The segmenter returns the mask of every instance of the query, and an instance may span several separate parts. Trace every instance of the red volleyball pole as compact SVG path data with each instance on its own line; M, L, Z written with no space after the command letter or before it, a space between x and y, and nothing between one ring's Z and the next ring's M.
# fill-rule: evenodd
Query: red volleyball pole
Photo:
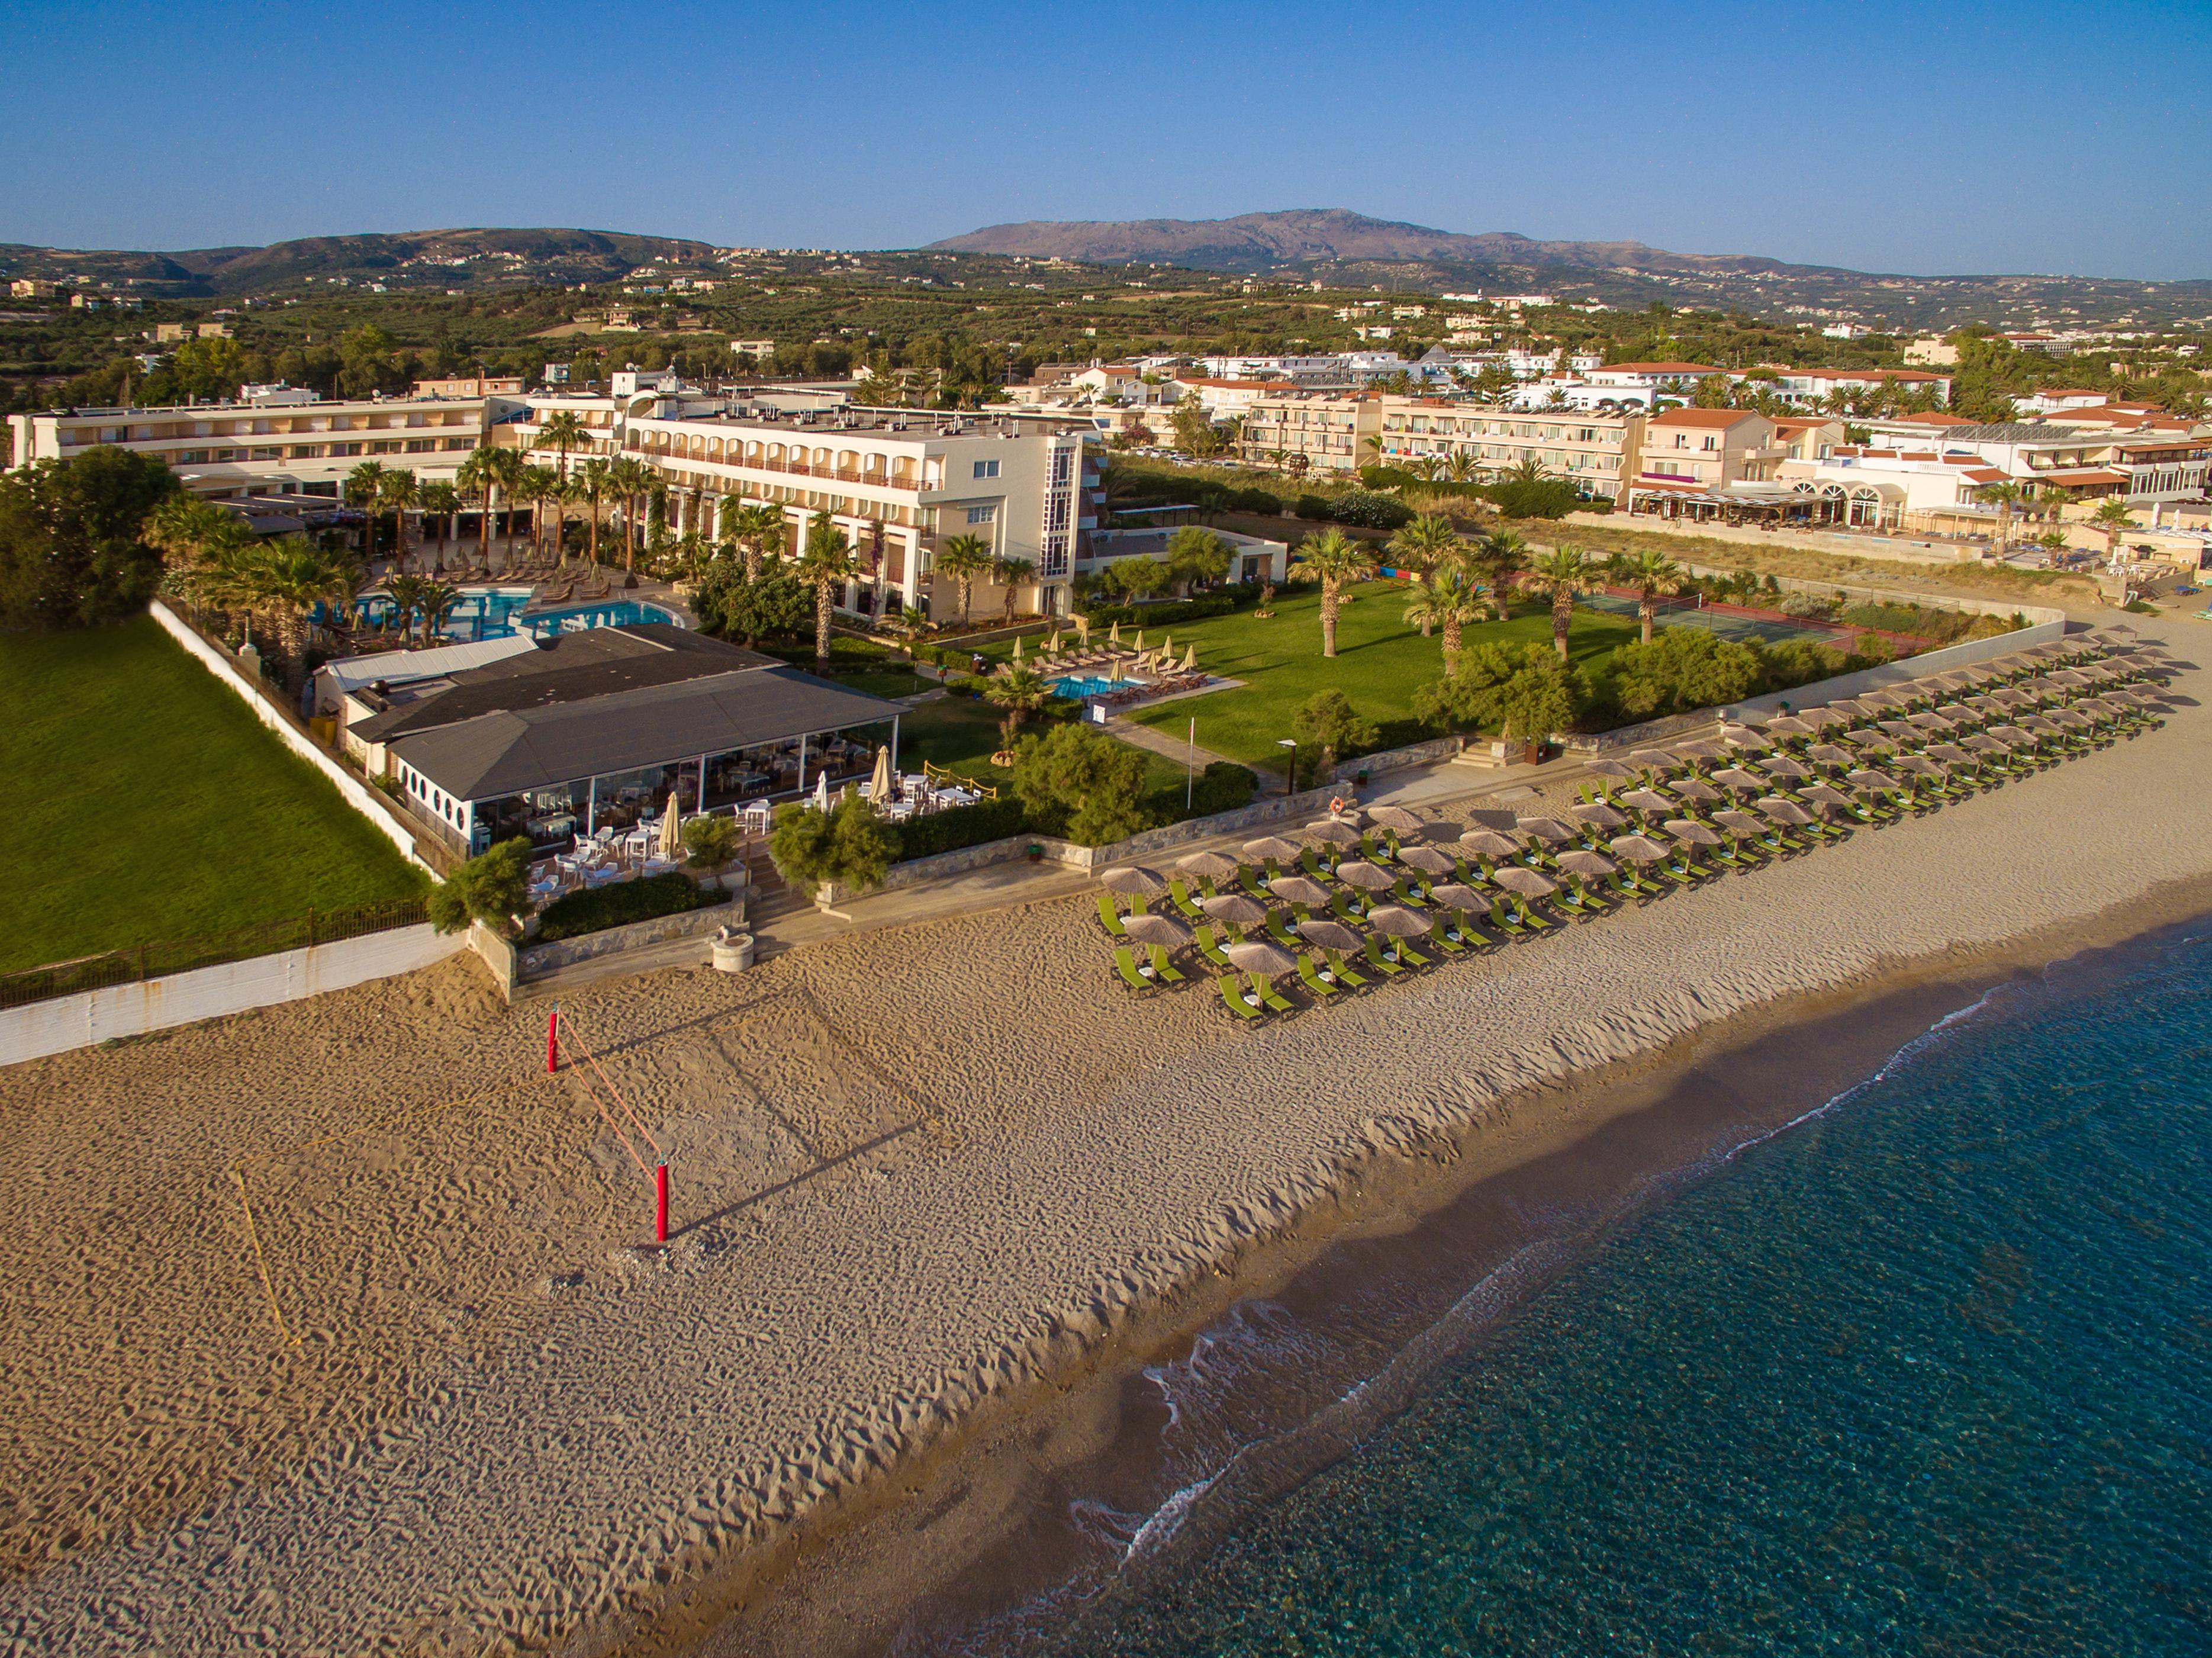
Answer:
M549 1014L546 1042L546 1060L545 1068L548 1074L558 1072L558 1007L556 1003Z
M665 1245L668 1236L669 1193L669 1170L665 1161L661 1161L655 1167L656 1206L656 1242Z

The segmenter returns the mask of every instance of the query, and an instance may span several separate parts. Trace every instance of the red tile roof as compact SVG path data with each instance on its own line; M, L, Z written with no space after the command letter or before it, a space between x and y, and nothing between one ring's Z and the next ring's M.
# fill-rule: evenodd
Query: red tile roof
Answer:
M1750 410L1721 410L1683 407L1668 410L1653 420L1652 425L1674 425L1727 428L1745 421L1765 418Z

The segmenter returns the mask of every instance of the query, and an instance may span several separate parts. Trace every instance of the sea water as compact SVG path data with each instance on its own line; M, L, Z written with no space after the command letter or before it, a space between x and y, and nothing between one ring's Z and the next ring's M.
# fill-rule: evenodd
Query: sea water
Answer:
M1804 1121L1736 1152L1707 1178L1614 1231L1435 1376L1415 1404L1325 1471L1244 1518L1219 1542L1142 1582L1090 1594L1018 1643L1027 1650L1131 1655L2212 1654L2212 938L2185 928L1995 991ZM1176 1520L1189 1491L1124 1539L1133 1552Z

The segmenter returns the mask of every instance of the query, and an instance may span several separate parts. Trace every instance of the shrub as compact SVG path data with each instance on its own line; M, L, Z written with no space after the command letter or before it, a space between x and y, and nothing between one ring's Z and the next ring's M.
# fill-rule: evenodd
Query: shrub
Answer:
M1326 497L1312 494L1304 494L1297 497L1292 509L1296 516L1307 520L1319 522L1327 521L1330 519L1332 502Z
M549 942L673 914L727 902L727 893L702 890L691 878L679 872L671 872L568 894L548 905L541 914L538 938Z
M448 933L464 930L474 919L504 934L512 932L512 920L526 907L532 847L527 839L519 836L502 842L462 864L433 890L428 900L428 913L436 932Z
M1559 479L1545 479L1538 481L1510 481L1484 486L1482 493L1509 518L1558 519L1583 505L1573 484Z
M740 833L735 817L721 814L696 815L682 826L682 838L690 867L702 871L718 870L727 865L736 853Z
M770 837L769 852L775 866L787 881L811 889L829 882L860 890L878 884L899 847L899 840L890 828L876 818L868 802L854 793L826 812L808 805L788 806L779 812Z
M1142 793L1146 766L1142 754L1102 732L1078 724L1059 726L1047 735L1023 737L1015 751L1012 784L1033 827L1091 847L1119 840L1146 826Z
M1026 814L1021 800L1009 794L1000 799L912 818L895 827L899 843L897 856L902 861L1005 839L1022 833L1026 825Z
M1392 495L1364 490L1352 490L1335 499L1328 515L1334 522L1353 527L1381 531L1394 531L1410 522L1416 514L1407 503Z
M1622 646L1613 657L1614 694L1622 712L1637 720L1734 701L1748 694L1760 678L1761 659L1748 647L1723 640L1709 629L1692 626L1658 629L1649 646L1638 641Z
M1292 729L1300 738L1321 747L1325 766L1355 752L1373 747L1379 733L1374 722L1358 714L1341 690L1329 689L1316 692L1295 713Z
M1536 739L1571 727L1593 699L1590 685L1580 669L1563 662L1548 643L1533 642L1523 646L1489 643L1462 652L1456 672L1415 691L1413 712L1424 724L1439 729L1495 727L1504 734Z
M40 462L0 479L0 629L97 626L143 607L156 590L161 574L161 556L144 540L146 520L156 504L179 488L163 459L103 445L68 460Z
M1284 508L1281 498L1268 491L1255 487L1233 491L1228 497L1228 504L1232 510L1255 515L1279 516Z
M1192 809L1195 815L1207 815L1239 809L1249 804L1259 785L1256 774L1249 768L1235 762L1219 761L1210 762L1200 774L1192 792Z
M1240 587L1224 594L1215 594L1198 598L1142 605L1093 605L1084 613L1095 629L1120 623L1124 625L1168 626L1230 614L1251 598L1250 589Z

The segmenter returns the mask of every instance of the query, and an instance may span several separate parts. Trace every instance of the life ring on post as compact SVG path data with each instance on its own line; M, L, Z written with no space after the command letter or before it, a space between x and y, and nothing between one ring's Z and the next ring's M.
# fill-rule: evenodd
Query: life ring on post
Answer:
M1333 797L1329 804L1329 809L1332 815L1341 815L1348 803L1341 797Z

